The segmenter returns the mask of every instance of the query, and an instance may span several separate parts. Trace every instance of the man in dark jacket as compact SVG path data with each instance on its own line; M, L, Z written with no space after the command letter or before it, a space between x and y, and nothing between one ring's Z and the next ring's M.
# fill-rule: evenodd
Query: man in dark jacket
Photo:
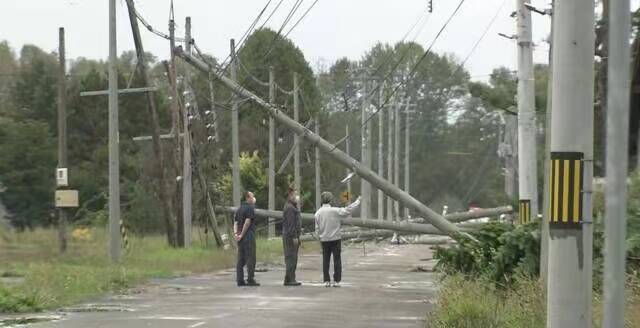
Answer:
M254 227L255 223L255 213L254 206L256 199L253 193L249 191L245 193L245 201L238 209L235 214L234 227L234 231L235 239L238 243L237 264L237 286L259 286L260 284L255 281L254 277L256 262L256 248L255 231ZM244 281L244 268L245 264L247 268L247 282Z
M300 282L296 281L296 271L298 256L298 252L300 244L299 239L301 232L301 224L299 204L299 199L294 189L289 188L288 198L283 211L283 227L282 234L286 271L284 281L284 286L301 286Z

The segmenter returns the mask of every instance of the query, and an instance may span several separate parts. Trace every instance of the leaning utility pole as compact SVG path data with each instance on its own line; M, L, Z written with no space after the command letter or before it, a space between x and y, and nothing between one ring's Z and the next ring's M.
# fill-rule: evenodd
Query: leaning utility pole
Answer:
M121 255L120 213L119 164L118 101L117 62L117 45L116 12L116 0L109 0L109 62L108 69L109 87L108 106L109 110L108 117L109 171L109 254L112 262L119 262Z
M529 223L532 218L537 220L538 206L537 178L536 135L535 99L534 89L535 85L533 67L533 54L531 13L525 6L526 0L517 0L517 30L518 60L518 143L519 203L520 223Z
M240 206L241 198L241 183L240 178L239 155L239 116L238 95L233 92L233 102L231 114L232 122L232 173L233 195L233 202L234 206ZM233 82L237 82L237 61L235 45L235 39L230 39L231 63L231 79Z
M294 134L294 145L296 145L294 152L294 182L295 188L297 193L301 194L301 184L300 161L300 153L299 136L296 134ZM294 117L295 122L299 122L299 85L298 76L297 72L293 72L293 95ZM299 207L302 204L298 204Z
M171 194L169 182L166 176L165 167L165 159L160 140L160 125L155 102L154 94L148 91L146 94L148 105L147 104L148 113L151 119L152 145L159 177L158 192L165 222L167 233L167 237L169 245L175 246L177 242L176 229L176 221ZM137 57L137 65L143 87L149 87L149 79L146 60L133 0L126 0L127 4L129 15Z
M363 165L369 169L371 168L370 164L369 143L369 136L368 134L370 125L368 118L368 108L369 104L368 99L367 81L363 79L363 98L361 112L361 161ZM361 180L361 217L370 217L371 189L370 184L362 178Z
M191 247L192 219L192 174L191 151L191 136L189 132L190 125L191 109L193 105L194 97L192 93L188 70L185 70L185 74L184 78L185 84L185 90L187 93L187 99L193 100L186 103L184 107L183 116L183 189L183 235L184 247ZM185 49L188 54L191 54L191 17L186 17L185 28Z
M271 115L269 118L269 152L268 183L268 210L275 210L275 121ZM274 66L269 66L269 102L271 105L275 105L275 79ZM275 218L268 218L268 238L275 238L276 235L275 230Z
M550 227L547 300L547 327L552 328L579 328L591 326L592 210L591 197L592 189L593 145L594 48L595 38L593 30L595 22L593 1L569 1L555 1L554 6L555 24L553 34L554 49L553 54L553 76L551 152L551 214L549 220Z
M388 108L388 140L387 163L387 180L393 183L394 161L393 163L394 146L393 139L395 127L394 121L394 117L395 107L398 104L391 104ZM387 220L395 220L393 211L393 207L394 203L392 197L387 196Z
M378 117L378 126L379 130L378 135L378 176L384 176L384 116L382 112ZM378 189L378 205L377 216L378 220L384 220L384 194L382 190ZM378 102L379 106L382 106L384 102L384 94L385 84L384 81L379 90L379 98ZM384 109L383 107L378 110L383 111Z
M58 168L61 169L63 168L68 170L67 147L67 130L66 107L66 67L65 44L65 35L64 28L60 27L59 30L59 61L58 92ZM68 210L63 207L58 207L58 231L60 252L65 253L67 249L67 228Z
M603 327L624 327L625 291L626 275L625 277L627 206L626 196L627 190L628 147L629 114L630 66L630 1L626 0L610 1L609 34L609 47L607 99L607 122L605 220L604 279L604 308Z
M415 211L417 215L423 215L425 219L446 234L458 239L463 238L468 238L474 241L474 238L462 231L456 226L446 220L439 214L420 202L415 198L383 178L351 157L334 145L314 133L304 126L289 117L279 109L260 98L253 93L239 85L219 72L213 70L207 65L198 59L184 53L181 48L176 48L176 53L187 62L191 64L199 70L207 74L212 71L220 81L224 84L233 92L254 102L261 108L266 111L271 115L280 123L298 135L305 139L311 144L318 147L335 161L344 166L349 167L364 180L368 181L376 187L382 189L385 193L398 200Z

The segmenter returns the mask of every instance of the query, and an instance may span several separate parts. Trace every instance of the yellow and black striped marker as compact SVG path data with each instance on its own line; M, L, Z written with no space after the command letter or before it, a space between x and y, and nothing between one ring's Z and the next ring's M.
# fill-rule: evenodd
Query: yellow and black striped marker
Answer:
M530 222L531 222L531 207L530 200L520 200L519 203L519 223L522 224L526 224Z
M551 226L559 228L573 228L580 229L583 218L583 200L584 170L583 153L573 152L551 152L550 179L550 205L549 222Z
M122 240L124 250L127 252L129 251L129 245L126 228L124 224L122 219L120 219L120 229Z

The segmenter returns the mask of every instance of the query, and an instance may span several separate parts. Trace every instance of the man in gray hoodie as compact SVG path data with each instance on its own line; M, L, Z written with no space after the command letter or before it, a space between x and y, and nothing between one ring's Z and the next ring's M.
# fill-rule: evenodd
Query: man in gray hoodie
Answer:
M321 242L323 254L323 276L326 287L330 287L331 283L329 271L330 258L333 257L334 267L334 287L339 287L342 276L341 251L341 220L351 215L360 205L360 197L353 203L346 207L332 207L331 203L333 199L333 195L329 192L323 192L321 196L322 207L315 212L315 230Z

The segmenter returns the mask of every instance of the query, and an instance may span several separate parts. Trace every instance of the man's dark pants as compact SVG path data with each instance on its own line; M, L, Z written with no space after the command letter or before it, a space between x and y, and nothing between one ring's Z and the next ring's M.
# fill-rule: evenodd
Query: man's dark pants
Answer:
M336 241L321 242L323 253L323 270L324 282L330 282L329 268L331 256L333 256L334 268L334 282L340 282L341 280L342 267L341 260L341 240L334 240Z
M283 237L283 245L286 271L284 281L285 283L292 282L296 282L296 274L295 272L297 267L298 257L299 243L294 243L293 238Z
M256 263L256 241L254 237L249 239L243 239L238 242L238 250L236 272L237 270L237 282L244 282L244 271L243 269L246 264L247 268L247 275L248 281L253 281Z

